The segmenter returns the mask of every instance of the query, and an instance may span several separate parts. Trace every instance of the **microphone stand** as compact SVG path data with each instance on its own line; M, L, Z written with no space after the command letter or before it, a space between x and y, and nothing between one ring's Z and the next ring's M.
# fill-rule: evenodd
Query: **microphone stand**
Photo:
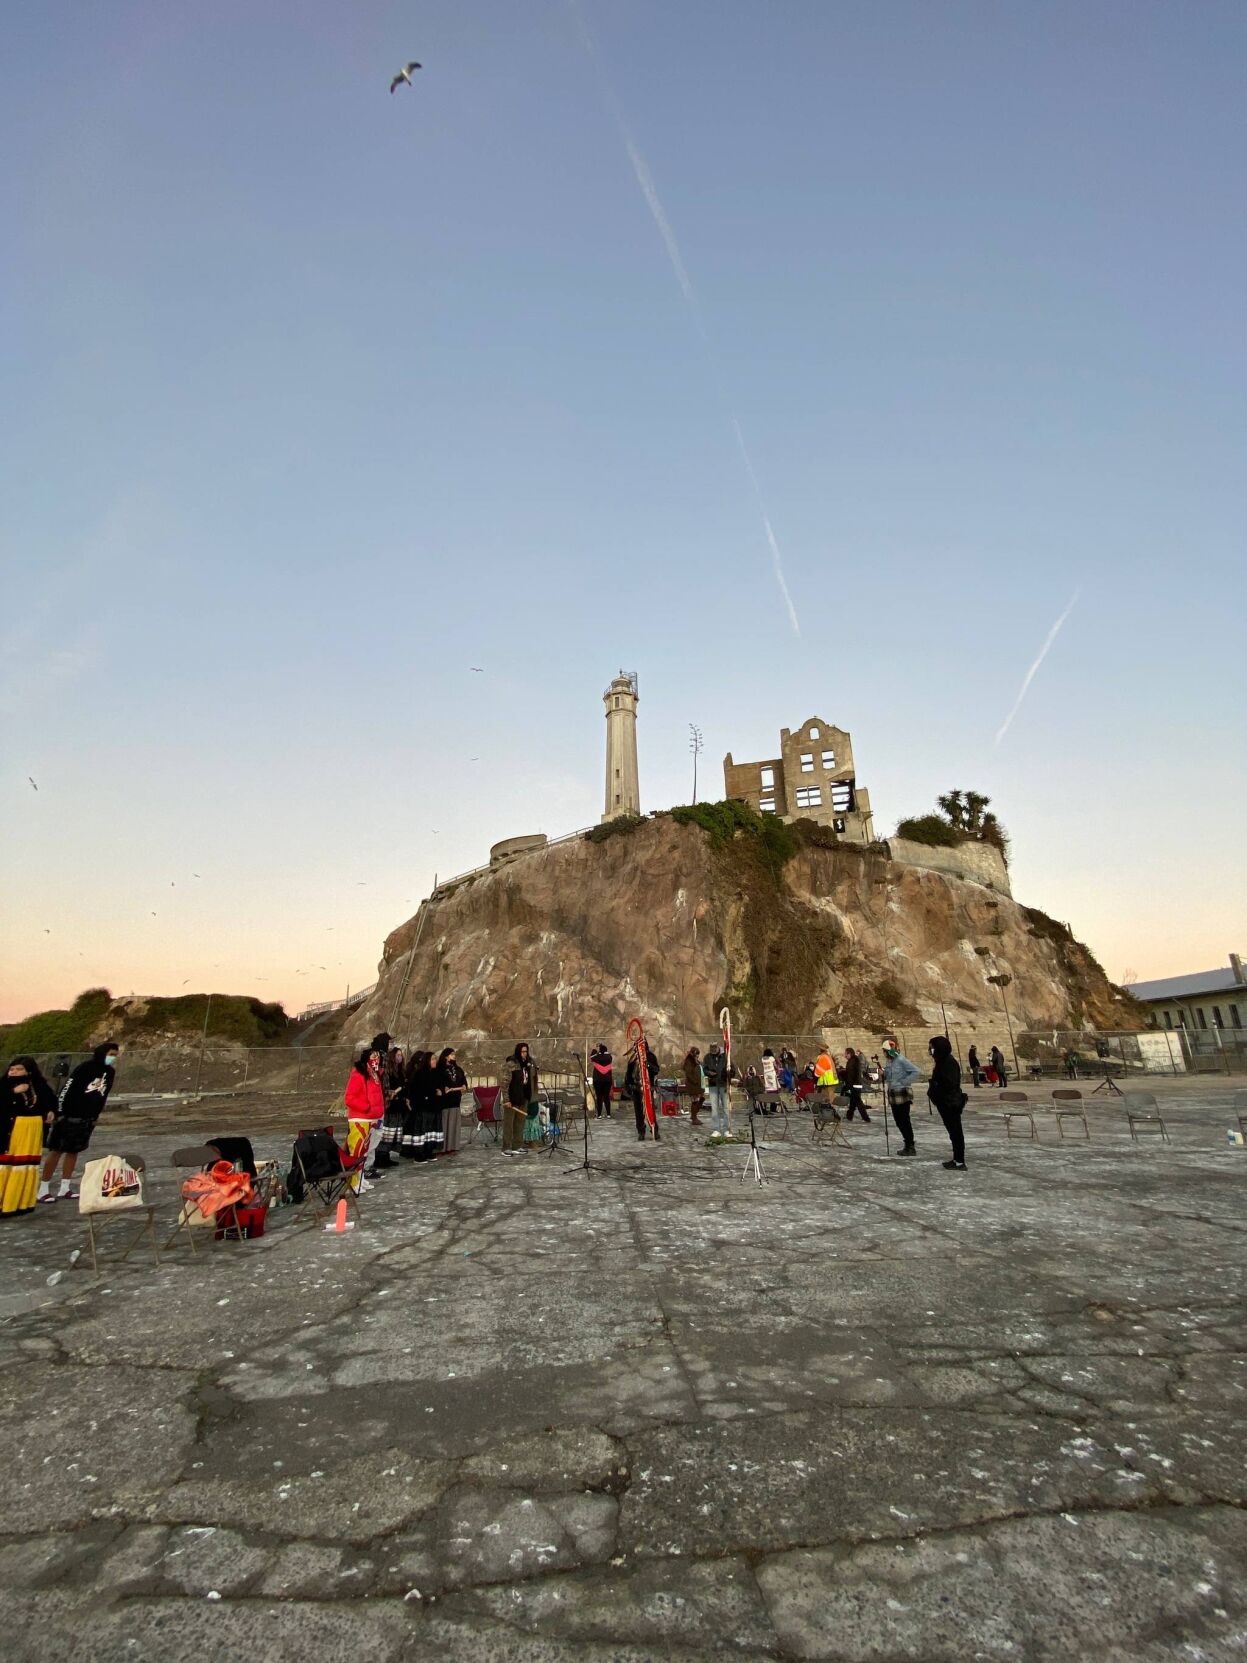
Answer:
M583 1149L583 1159L581 1165L562 1175L568 1176L581 1175L590 1180L597 1170L589 1158L589 1125L588 1098L589 1078L584 1071L584 1060L580 1053L571 1052L580 1066L582 1077Z
M763 1175L756 1135L756 1110L751 1107L749 1112L750 1134L750 1154L740 1175L740 1181L744 1183L751 1172L754 1176L755 1182L760 1185L767 1182Z

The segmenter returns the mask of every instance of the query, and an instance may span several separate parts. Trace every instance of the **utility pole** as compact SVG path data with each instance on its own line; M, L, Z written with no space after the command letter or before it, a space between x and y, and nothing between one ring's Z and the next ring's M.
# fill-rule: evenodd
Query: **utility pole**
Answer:
M698 758L703 748L703 737L700 729L695 723L688 723L690 735L689 748L693 756L693 805L697 803L697 784Z
M201 1039L201 1048L199 1056L195 1092L196 1098L200 1098L205 1045L209 1022L212 999L213 995L209 993L206 1007L204 1024Z

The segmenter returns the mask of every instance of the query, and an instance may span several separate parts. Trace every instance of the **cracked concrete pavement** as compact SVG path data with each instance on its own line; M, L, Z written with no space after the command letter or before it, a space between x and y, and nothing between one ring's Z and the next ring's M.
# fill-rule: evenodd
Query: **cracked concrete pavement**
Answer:
M3 1225L0 1421L6 1454L0 1546L7 1657L171 1662L238 1651L257 1658L518 1660L522 1663L640 1663L640 1659L1041 1660L1238 1660L1247 1648L1243 1155L1225 1144L1233 1081L1185 1080L1155 1085L1174 1141L1131 1143L1119 1104L1093 1101L1090 1143L1062 1142L1041 1114L1039 1144L1007 1140L984 1092L967 1115L969 1171L945 1173L939 1124L919 1115L919 1160L888 1158L880 1124L850 1130L851 1150L811 1146L808 1117L762 1154L768 1184L740 1183L743 1149L709 1150L685 1122L642 1149L625 1120L593 1124L591 1180L565 1156L504 1157L492 1146L390 1174L362 1204L362 1229L334 1238L280 1210L263 1241L105 1263L99 1281L67 1263L83 1234L74 1209L58 1206ZM325 1110L256 1098L111 1111L96 1143L146 1155L166 1231L174 1213L169 1151L204 1134L247 1128L261 1154L288 1156L291 1130Z

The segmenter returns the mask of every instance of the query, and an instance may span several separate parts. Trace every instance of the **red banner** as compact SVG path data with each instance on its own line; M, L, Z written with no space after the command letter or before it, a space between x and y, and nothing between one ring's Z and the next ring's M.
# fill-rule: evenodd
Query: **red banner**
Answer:
M648 1066L648 1050L643 1026L639 1019L634 1018L629 1021L626 1031L626 1043L630 1049L635 1044L644 1111L647 1123L652 1130L656 1127L656 1120Z

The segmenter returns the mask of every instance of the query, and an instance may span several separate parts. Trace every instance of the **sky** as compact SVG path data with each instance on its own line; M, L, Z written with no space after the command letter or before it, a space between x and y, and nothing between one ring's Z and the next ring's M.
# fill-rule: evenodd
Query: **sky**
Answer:
M689 722L705 733L699 795L722 796L722 761L775 755L778 731L814 715L849 730L881 834L952 786L985 791L1014 839L1014 893L1070 924L1117 980L1209 969L1243 946L1245 360L1243 111L1247 12L1240 4L784 0L217 0L209 6L50 0L11 13L1 67L0 574L0 1020L70 1001L79 990L248 992L297 1009L373 981L383 939L441 878L478 865L500 837L582 828L602 814L605 685L620 667L638 672L640 776L646 810L690 800ZM410 57L425 67L391 97L388 78Z

